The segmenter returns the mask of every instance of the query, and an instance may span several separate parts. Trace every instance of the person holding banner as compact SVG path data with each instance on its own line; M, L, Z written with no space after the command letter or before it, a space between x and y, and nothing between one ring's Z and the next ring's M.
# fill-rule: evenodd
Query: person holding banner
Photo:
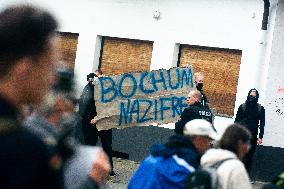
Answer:
M179 121L175 123L175 133L178 134L182 135L185 124L189 121L196 119L204 119L208 121L212 124L212 114L209 108L201 104L202 95L198 90L194 90L189 93L187 98L187 102L189 106L188 108L184 109L184 111L182 113ZM216 131L214 128L213 129Z
M88 84L85 86L82 94L80 99L79 108L79 112L82 118L82 124L85 141L86 146L87 145L91 145L95 146L97 144L98 138L99 137L100 137L102 146L104 151L106 152L109 158L111 166L111 171L110 176L114 176L116 175L114 171L113 172L112 150L112 131L111 129L98 131L96 127L96 122L93 118L97 115L95 102L94 97L94 84L98 77L103 77L103 72L99 69L92 73L88 74L87 77Z

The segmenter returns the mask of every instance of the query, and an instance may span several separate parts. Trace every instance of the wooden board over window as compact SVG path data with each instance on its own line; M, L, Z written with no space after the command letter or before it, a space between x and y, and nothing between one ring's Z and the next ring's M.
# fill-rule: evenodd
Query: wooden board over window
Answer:
M216 108L217 112L217 115L224 115L232 117L234 113L234 109L236 97L237 88L241 59L241 51L239 50L224 49L195 46L185 45L181 45L180 66L182 67L188 65L188 64L192 66L194 72L203 72L204 76L204 91L209 101L210 108Z
M103 37L101 60L100 67L102 71L105 75L120 74L129 72L133 72L150 70L150 66L153 46L153 42L149 41L134 40L108 37Z
M77 47L78 39L78 34L74 33L58 32L58 33L60 37L60 52L61 54L60 61L63 61L66 65L72 69L74 69L76 56Z

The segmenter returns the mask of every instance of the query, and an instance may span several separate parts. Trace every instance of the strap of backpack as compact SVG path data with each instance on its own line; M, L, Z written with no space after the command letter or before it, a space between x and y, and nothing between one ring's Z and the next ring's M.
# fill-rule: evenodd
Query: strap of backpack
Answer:
M219 161L216 163L210 166L211 167L217 169L220 165L226 161L231 160L236 158L226 158L228 159L224 159L220 161Z

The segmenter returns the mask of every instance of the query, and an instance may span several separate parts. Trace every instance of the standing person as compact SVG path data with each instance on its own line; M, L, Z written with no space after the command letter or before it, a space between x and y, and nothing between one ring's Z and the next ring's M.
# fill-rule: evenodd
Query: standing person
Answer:
M202 96L200 92L194 90L189 93L187 98L187 102L189 106L188 108L185 108L181 115L180 119L179 121L175 123L175 133L178 134L183 134L183 130L186 123L194 119L204 119L208 121L212 124L212 114L209 108L201 104L201 100Z
M185 180L189 174L196 170L199 167L201 155L210 147L210 141L219 139L219 138L216 132L212 129L212 125L207 121L200 119L196 119L186 123L183 133L183 136L179 135L175 135L169 138L169 141L165 144L157 144L153 146L150 151L151 154L143 161L131 179L128 185L128 189L153 189L151 188L160 189L166 188L177 189L184 187Z
M225 131L220 141L219 146L220 144L220 149L210 149L202 156L201 161L201 167L210 167L221 162L217 169L218 183L218 189L251 189L252 187L249 181L249 178L243 163L241 161L242 159L249 150L250 146L250 142L251 136L250 132L244 127L240 125L236 124L231 124Z
M200 101L202 105L208 107L208 104L209 102L206 96L203 91L204 75L200 72L198 72L194 74L195 80L195 90L198 90L201 94L202 96Z
M102 71L99 69L94 72L96 73L91 73L87 75L88 84L84 87L83 92L80 99L79 110L79 112L82 118L82 121L83 131L85 139L85 143L88 145L96 145L98 140L98 137L100 137L101 143L104 150L107 154L109 158L112 169L110 173L110 176L114 176L116 175L113 169L112 150L112 131L111 129L107 130L98 131L96 127L96 122L93 118L97 115L95 102L94 97L94 84L98 77L102 77L103 75Z
M246 102L239 106L238 110L236 115L235 122L243 125L250 131L252 135L251 144L252 145L250 150L248 154L245 156L244 160L245 166L248 172L249 172L251 167L253 156L255 152L256 148L257 145L262 144L263 134L264 136L265 116L265 108L258 103L259 94L257 90L255 89L251 89L248 94ZM260 132L258 134L258 130L259 128Z
M73 102L73 74L67 70L57 69L56 79L52 89L40 105L40 108L36 111L24 122L24 126L30 131L38 136L49 148L51 155L62 160L62 168L64 188L67 189L75 189L98 188L98 186L104 185L109 174L110 168L109 159L104 151L100 147L80 145L81 141L81 132L78 131L79 126L81 126L81 121L75 113L75 110Z
M56 37L57 22L51 14L37 7L26 5L17 5L6 8L0 12L0 145L0 181L1 179L0 188L20 188L24 189L47 188L60 188L58 167L54 163L49 155L46 145L38 138L24 128L18 120L18 115L23 104L38 105L49 90L53 73L53 66L57 59L57 35Z

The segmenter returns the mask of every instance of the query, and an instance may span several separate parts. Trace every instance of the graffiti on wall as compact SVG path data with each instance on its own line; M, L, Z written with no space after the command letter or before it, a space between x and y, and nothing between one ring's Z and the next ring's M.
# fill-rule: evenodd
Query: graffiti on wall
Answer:
M277 93L284 93L284 87L280 87L277 89Z
M276 114L280 116L284 116L284 98L278 98L278 99L274 101L275 106L275 110Z
M161 124L172 122L177 120L180 116L183 110L187 107L186 98L189 91L193 89L192 71L191 66L187 68L174 68L167 70L164 69L151 71L149 72L127 73L120 75L116 75L99 78L98 82L95 85L95 98L98 115L96 117L98 130L101 130L113 128L122 128L132 126L142 126L151 125L152 123Z

